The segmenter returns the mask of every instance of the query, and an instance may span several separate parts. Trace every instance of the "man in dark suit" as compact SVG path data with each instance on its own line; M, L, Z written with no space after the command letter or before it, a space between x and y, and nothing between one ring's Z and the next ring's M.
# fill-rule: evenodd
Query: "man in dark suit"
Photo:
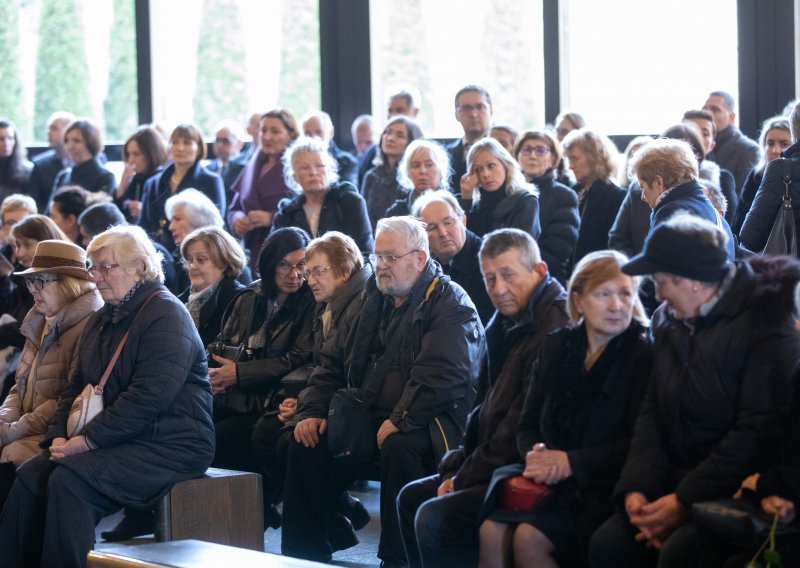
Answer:
M475 141L488 135L490 129L493 109L490 95L486 89L478 85L467 85L459 90L455 97L455 118L462 126L464 133L463 138L447 146L452 170L449 185L451 191L456 195L460 195L460 181L463 175L467 172L466 157L470 147Z
M747 175L758 159L759 153L758 144L741 132L735 123L736 116L734 99L729 93L722 91L713 91L702 108L713 116L716 132L716 147L709 158L734 175L737 190L741 190Z
M466 291L475 305L482 323L486 326L494 313L495 309L487 293L480 269L479 251L481 246L482 239L466 228L466 216L455 197L446 190L427 191L412 206L412 216L421 219L425 224L432 256L442 267L443 272L448 275Z
M314 137L324 141L328 146L328 150L330 154L338 164L338 173L341 180L348 181L355 185L357 184L358 163L353 155L339 148L333 139L334 133L334 128L330 115L323 111L315 111L309 113L303 117L302 124L303 132L305 136Z
M48 121L48 130L47 134L50 150L38 155L33 158L33 167L29 183L29 194L35 199L39 212L45 212L51 195L54 182L57 175L60 171L72 165L72 161L67 152L64 142L64 133L68 125L75 120L75 116L66 112L56 112L51 115Z
M215 127L215 141L213 149L216 157L208 164L207 169L218 174L222 178L226 192L227 203L231 203L234 194L232 187L244 167L242 149L244 145L244 134L242 128L235 120L222 120Z

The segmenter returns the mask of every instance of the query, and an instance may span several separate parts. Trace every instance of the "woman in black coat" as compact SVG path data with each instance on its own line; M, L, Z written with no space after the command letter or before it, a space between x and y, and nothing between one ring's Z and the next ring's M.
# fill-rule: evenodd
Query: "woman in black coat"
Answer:
M392 204L387 208L383 217L405 216L410 215L414 204L419 197L430 190L443 189L448 189L447 185L451 170L449 154L441 145L434 141L423 139L418 139L407 146L398 167L398 174L402 195Z
M296 227L315 238L331 230L339 231L353 238L363 252L372 252L374 241L365 202L352 183L337 180L336 163L320 140L304 137L297 140L284 154L283 163L287 185L298 194L290 201L282 201L273 219L271 231L287 227Z
M467 172L461 179L461 199L467 214L467 228L480 237L494 230L504 228L515 228L525 231L535 239L539 239L540 231L538 190L526 182L519 165L509 153L493 138L483 138L471 146L467 158Z
M599 251L584 257L576 267L568 288L570 318L576 327L564 329L551 335L544 345L534 369L517 431L517 447L524 464L506 466L495 471L487 495L485 510L491 511L481 526L480 566L540 566L573 565L583 557L591 533L611 511L611 491L627 451L639 405L643 397L651 364L650 346L646 334L647 320L636 292L638 280L624 274L619 269L628 258L615 251ZM547 503L531 511L517 511L497 507L498 483L520 473L526 478L549 486L551 494Z
M537 242L540 248L543 260L547 263L550 274L564 286L569 278L568 269L578 238L580 223L577 197L574 191L556 180L556 171L562 160L560 143L550 132L543 130L527 131L521 136L515 147L515 156L520 165L526 180L537 187L539 191L539 219L541 233Z
M11 121L0 118L0 201L11 194L18 193L28 194L28 183L33 165L26 158L26 150L17 129Z
M191 124L182 124L175 128L170 137L170 152L173 161L160 173L148 179L143 188L141 211L138 224L155 240L169 250L175 249L175 243L168 229L169 221L165 212L165 203L168 198L186 188L194 188L206 195L216 206L221 216L225 217L226 203L224 185L220 176L206 169L201 163L206 154L206 147L202 134L197 127Z
M730 263L725 247L727 236L716 224L687 214L678 214L656 227L647 239L643 252L622 268L628 274L652 274L658 298L664 302L653 319L654 350L653 369L647 394L642 405L625 465L615 488L615 501L619 510L593 536L589 554L592 567L636 565L651 548L659 549L659 567L688 566L705 542L689 519L693 503L729 497L735 493L742 479L770 461L779 438L791 393L791 376L800 354L800 338L794 328L793 291L800 278L800 267L794 260L754 258Z
M83 332L76 369L62 395L42 445L50 450L34 457L17 470L17 478L0 519L0 540L4 563L10 566L85 566L87 555L95 541L95 523L124 506L148 508L176 483L201 475L212 461L214 445L211 390L208 382L205 352L195 327L182 304L160 284L163 276L158 255L143 231L137 227L117 226L95 237L88 247L89 269L107 306L90 317ZM68 437L68 419L74 399L88 385L97 385L127 331L129 335L102 391L104 409L82 430Z
M577 181L575 188L578 197L581 222L578 239L572 259L572 266L588 253L608 248L609 234L625 195L625 191L614 183L612 177L616 171L617 149L606 136L594 132L586 128L582 128L569 133L564 140L563 145L569 165Z
M140 214L145 184L147 180L161 172L168 156L165 141L160 133L150 126L142 126L127 139L123 147L123 155L124 167L119 185L114 192L114 202L120 209L129 223L135 224Z
M74 166L66 168L58 173L55 179L52 193L62 186L71 185L77 185L91 192L113 193L116 187L116 179L113 173L103 166L98 158L103 149L101 134L97 126L89 120L79 119L69 124L65 130L64 143L67 151L74 162Z
M238 242L228 233L218 226L207 226L192 231L182 239L180 251L184 267L188 274L190 285L179 297L185 304L200 334L203 345L208 346L220 333L223 316L234 296L245 287L237 279L241 277L246 261L245 254Z
M305 280L305 250L310 238L301 229L285 228L273 232L266 240L259 259L259 269L263 277L234 296L225 316L217 341L209 347L211 384L214 392L214 415L217 443L214 466L256 473L260 471L252 455L250 440L252 430L266 407L271 408L273 396L280 388L280 380L290 372L311 362L313 350L312 323L314 308L314 298Z

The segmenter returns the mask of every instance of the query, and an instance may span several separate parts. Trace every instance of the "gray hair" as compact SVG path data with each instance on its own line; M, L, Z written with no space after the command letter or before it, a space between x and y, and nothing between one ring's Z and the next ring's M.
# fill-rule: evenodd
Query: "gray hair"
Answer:
M320 111L311 111L307 113L302 117L301 122L301 128L303 128L306 122L313 118L317 118L320 122L323 129L326 133L332 133L334 128L331 117L327 112L319 110Z
M207 226L224 227L224 222L217 208L214 204L208 197L198 190L194 188L187 188L174 195L167 199L164 206L167 219L172 220L173 213L178 206L183 206L185 214L189 223L194 229Z
M161 252L157 251L144 230L140 226L122 225L116 225L99 234L92 239L87 248L87 257L105 248L109 248L116 262L130 275L136 274L145 283L151 282L163 283L164 277L162 266L163 256Z
M398 216L380 219L377 223L376 230L376 237L383 232L392 232L403 236L408 246L411 250L419 250L425 252L428 257L430 255L428 238L424 224L420 221L410 216Z
M730 93L723 91L712 91L708 97L715 96L722 98L729 112L735 112L735 102L733 97Z
M409 110L415 109L419 109L421 105L421 95L418 89L411 85L397 85L390 89L386 97L387 105L388 107L390 105L392 100L396 98L402 98L406 100L408 104Z
M356 130L363 124L368 124L374 131L375 125L375 120L373 116L368 114L361 114L354 119L351 126L351 137L355 140Z
M326 168L326 174L329 186L339 180L338 169L338 164L329 153L326 144L317 138L301 136L284 152L282 160L286 185L296 193L302 193L303 190L295 178L294 159L298 154L307 153L315 154L319 156Z
M441 174L441 179L439 187L430 189L448 189L451 170L449 155L441 145L434 141L421 139L416 139L408 145L398 166L398 180L401 186L413 190L414 186L408 173L409 165L415 154L423 149L428 150L434 163Z
M243 126L237 121L230 119L223 119L216 124L213 131L215 135L218 132L223 129L227 129L236 140L244 142L246 135Z
M420 218L422 211L432 203L443 203L448 205L459 218L466 214L455 197L449 190L439 190L424 192L413 204L411 210L411 215L416 218Z
M519 253L520 261L529 271L534 269L535 265L542 262L541 253L538 245L531 235L524 231L513 228L506 228L493 231L485 235L479 253L480 259L488 258L493 259L506 252L511 249L516 249Z

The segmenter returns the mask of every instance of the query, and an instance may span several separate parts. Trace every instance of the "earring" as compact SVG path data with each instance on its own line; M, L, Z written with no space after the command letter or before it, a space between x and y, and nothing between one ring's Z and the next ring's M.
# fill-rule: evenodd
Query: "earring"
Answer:
M692 288L693 293L697 293L699 290L699 288L695 286L693 287Z

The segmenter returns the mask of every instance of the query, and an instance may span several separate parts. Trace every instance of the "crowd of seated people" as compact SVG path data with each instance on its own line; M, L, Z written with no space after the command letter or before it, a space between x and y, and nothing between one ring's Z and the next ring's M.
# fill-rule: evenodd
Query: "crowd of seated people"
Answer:
M85 566L99 519L124 508L125 515L103 538L122 541L154 530L153 502L177 482L200 475L210 465L262 474L264 529L280 529L283 555L330 563L336 552L354 546L370 515L349 490L356 480L380 481L380 536L376 554L386 568L409 566L737 566L758 552L755 542L724 543L691 516L694 504L743 496L796 534L798 407L794 386L800 343L794 320L800 303L800 262L791 257L762 255L786 192L800 203L800 104L788 116L765 119L759 144L737 130L733 97L717 90L658 136L634 139L623 154L577 112L565 110L552 126L522 132L493 120L492 94L477 84L458 90L453 108L464 135L447 146L424 136L417 123L420 95L407 85L388 94L385 127L366 114L353 123L354 156L335 145L331 115L316 109L296 115L282 107L250 116L251 146L244 148L244 127L222 116L214 129L213 160L198 126L182 123L166 137L155 125L141 125L125 142L120 180L106 166L99 130L92 120L57 112L48 123L49 150L29 163L15 123L0 118L0 550L10 565ZM349 388L365 400L362 452L340 452L342 416L335 411ZM100 382L104 407L93 421L74 427L72 404ZM800 562L800 540L789 529L775 540L787 566ZM510 488L528 484L545 496L523 509L507 501Z

